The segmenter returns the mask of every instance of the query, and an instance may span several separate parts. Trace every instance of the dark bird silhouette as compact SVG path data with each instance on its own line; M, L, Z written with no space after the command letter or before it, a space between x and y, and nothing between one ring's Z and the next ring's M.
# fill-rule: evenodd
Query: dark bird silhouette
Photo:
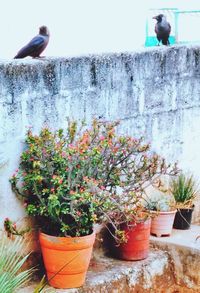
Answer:
M44 51L48 44L49 40L49 36L50 36L48 28L45 26L41 26L39 29L39 34L32 39L28 44L21 48L17 54L14 58L15 59L24 58L28 56L30 56L34 58L39 57L40 57L40 54Z
M166 17L162 14L160 14L152 18L157 20L157 23L155 25L155 32L157 36L158 42L159 42L158 45L160 44L160 40L161 41L163 45L170 45L169 41L169 37L171 30L171 26L169 22L167 22Z

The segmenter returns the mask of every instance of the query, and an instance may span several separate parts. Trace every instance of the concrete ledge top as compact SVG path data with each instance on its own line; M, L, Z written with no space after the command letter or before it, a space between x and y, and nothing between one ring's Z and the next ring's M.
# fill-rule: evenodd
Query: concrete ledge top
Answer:
M17 65L21 64L26 65L34 65L39 63L42 64L54 61L58 61L57 62L66 60L70 61L76 59L106 59L119 57L121 56L128 57L139 54L144 53L160 53L169 51L182 49L186 48L191 49L200 49L200 43L191 43L189 44L176 44L172 46L163 46L145 47L137 48L132 51L112 52L101 53L93 54L88 54L72 56L51 56L39 58L35 58L13 59L0 59L0 65L4 65L9 64Z
M200 254L200 226L195 225L191 225L191 228L188 230L183 230L173 229L172 233L170 237L161 237L151 236L150 239L151 243L154 244L158 244L173 245L173 244L178 246L187 248L193 250L197 253Z

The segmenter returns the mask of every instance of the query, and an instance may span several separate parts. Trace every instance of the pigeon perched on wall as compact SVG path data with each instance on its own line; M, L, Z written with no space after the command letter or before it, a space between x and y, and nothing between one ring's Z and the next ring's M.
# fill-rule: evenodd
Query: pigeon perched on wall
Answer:
M30 56L34 58L39 57L40 57L40 54L44 51L48 44L50 34L48 28L45 26L41 26L39 29L39 34L32 39L27 45L20 49L16 56L15 55L14 59L24 58L28 56Z
M169 41L169 37L171 30L171 26L169 22L168 23L166 17L162 14L160 14L152 18L157 20L157 22L155 26L155 32L157 36L158 42L159 42L158 45L160 44L160 40L161 41L163 45L170 45Z

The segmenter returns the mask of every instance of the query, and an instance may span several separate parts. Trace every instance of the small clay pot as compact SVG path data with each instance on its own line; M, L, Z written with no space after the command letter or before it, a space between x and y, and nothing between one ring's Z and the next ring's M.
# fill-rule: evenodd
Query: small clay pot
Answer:
M154 213L155 215L152 219L151 230L151 234L157 236L157 237L166 236L170 236L172 231L173 224L176 212L176 210L172 211L165 212L163 211L155 212L157 211L152 211L153 215Z
M133 224L134 225L128 227L126 224L122 225L121 229L124 230L127 238L128 239L126 243L123 243L119 245L116 245L116 243L113 243L113 247L112 250L114 250L115 257L119 258L119 259L131 261L140 260L147 258L149 253L149 244L150 232L151 220L150 218L140 223L129 223L129 225Z

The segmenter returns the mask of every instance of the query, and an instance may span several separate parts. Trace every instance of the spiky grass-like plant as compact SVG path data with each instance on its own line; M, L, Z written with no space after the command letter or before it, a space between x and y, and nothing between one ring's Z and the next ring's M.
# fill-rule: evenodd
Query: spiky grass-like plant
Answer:
M186 175L182 174L180 174L177 178L172 180L171 183L170 187L172 195L173 195L178 206L176 207L181 208L190 208L193 206L195 197L197 196L197 188L195 182L195 181L192 176L187 177Z
M7 293L12 293L17 291L20 287L25 285L30 279L31 275L34 270L33 268L22 271L22 267L30 254L24 255L24 241L22 237L17 237L14 241L6 239L6 237L2 237L0 241L0 292Z

